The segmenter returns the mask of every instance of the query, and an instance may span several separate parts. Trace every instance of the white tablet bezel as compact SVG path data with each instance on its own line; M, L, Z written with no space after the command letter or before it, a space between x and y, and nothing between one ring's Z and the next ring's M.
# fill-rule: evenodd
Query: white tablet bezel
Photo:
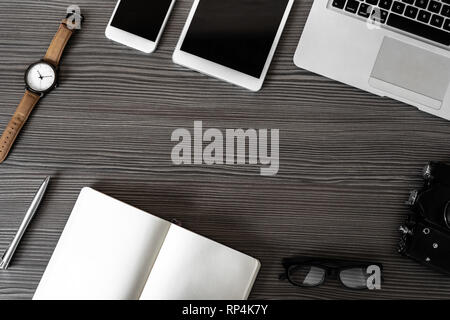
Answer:
M142 37L136 35L115 27L111 25L112 22L118 8L122 0L119 0L116 5L116 6L105 31L105 36L109 39L143 52L146 53L150 53L154 52L158 44L164 30L173 8L176 0L172 0L171 4L167 12L167 14L157 37L156 41L152 41Z
M173 61L177 64L187 67L208 75L248 89L255 92L261 89L275 52L291 10L294 0L288 0L288 4L280 24L275 38L268 56L261 76L257 78L241 72L189 53L182 51L181 48L197 9L198 5L201 0L195 0L173 55Z

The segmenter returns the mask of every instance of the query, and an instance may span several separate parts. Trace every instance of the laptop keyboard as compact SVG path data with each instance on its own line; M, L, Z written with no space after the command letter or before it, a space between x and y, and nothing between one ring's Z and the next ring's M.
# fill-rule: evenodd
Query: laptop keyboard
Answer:
M450 46L450 0L350 0L331 0L331 6L338 9L362 18L376 20L379 24L384 25L410 33L419 37L427 39L445 46Z

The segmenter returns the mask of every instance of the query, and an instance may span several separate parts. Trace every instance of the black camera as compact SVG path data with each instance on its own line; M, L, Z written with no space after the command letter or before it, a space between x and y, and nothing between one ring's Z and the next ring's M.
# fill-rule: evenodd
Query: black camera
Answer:
M423 171L424 184L423 189L411 192L409 199L407 203L411 210L409 215L405 224L400 227L402 235L399 245L399 252L403 255L413 259L436 270L450 275L450 165L439 162L430 162Z

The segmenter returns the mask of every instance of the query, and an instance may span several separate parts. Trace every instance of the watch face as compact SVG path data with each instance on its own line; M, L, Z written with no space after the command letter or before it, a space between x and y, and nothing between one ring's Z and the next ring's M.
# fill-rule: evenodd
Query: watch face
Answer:
M46 62L39 62L30 66L25 75L25 81L28 87L34 91L41 93L47 92L55 86L56 82L56 72L53 66Z

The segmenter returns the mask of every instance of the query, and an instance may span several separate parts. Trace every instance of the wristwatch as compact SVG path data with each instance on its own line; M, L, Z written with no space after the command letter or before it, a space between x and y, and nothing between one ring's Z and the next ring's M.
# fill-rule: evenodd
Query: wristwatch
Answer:
M0 139L0 164L5 160L20 131L27 120L34 107L43 96L53 90L58 85L58 68L62 54L68 42L75 30L80 28L83 17L78 10L72 10L61 23L43 59L35 63L31 64L25 72L25 93L16 110L13 116Z

